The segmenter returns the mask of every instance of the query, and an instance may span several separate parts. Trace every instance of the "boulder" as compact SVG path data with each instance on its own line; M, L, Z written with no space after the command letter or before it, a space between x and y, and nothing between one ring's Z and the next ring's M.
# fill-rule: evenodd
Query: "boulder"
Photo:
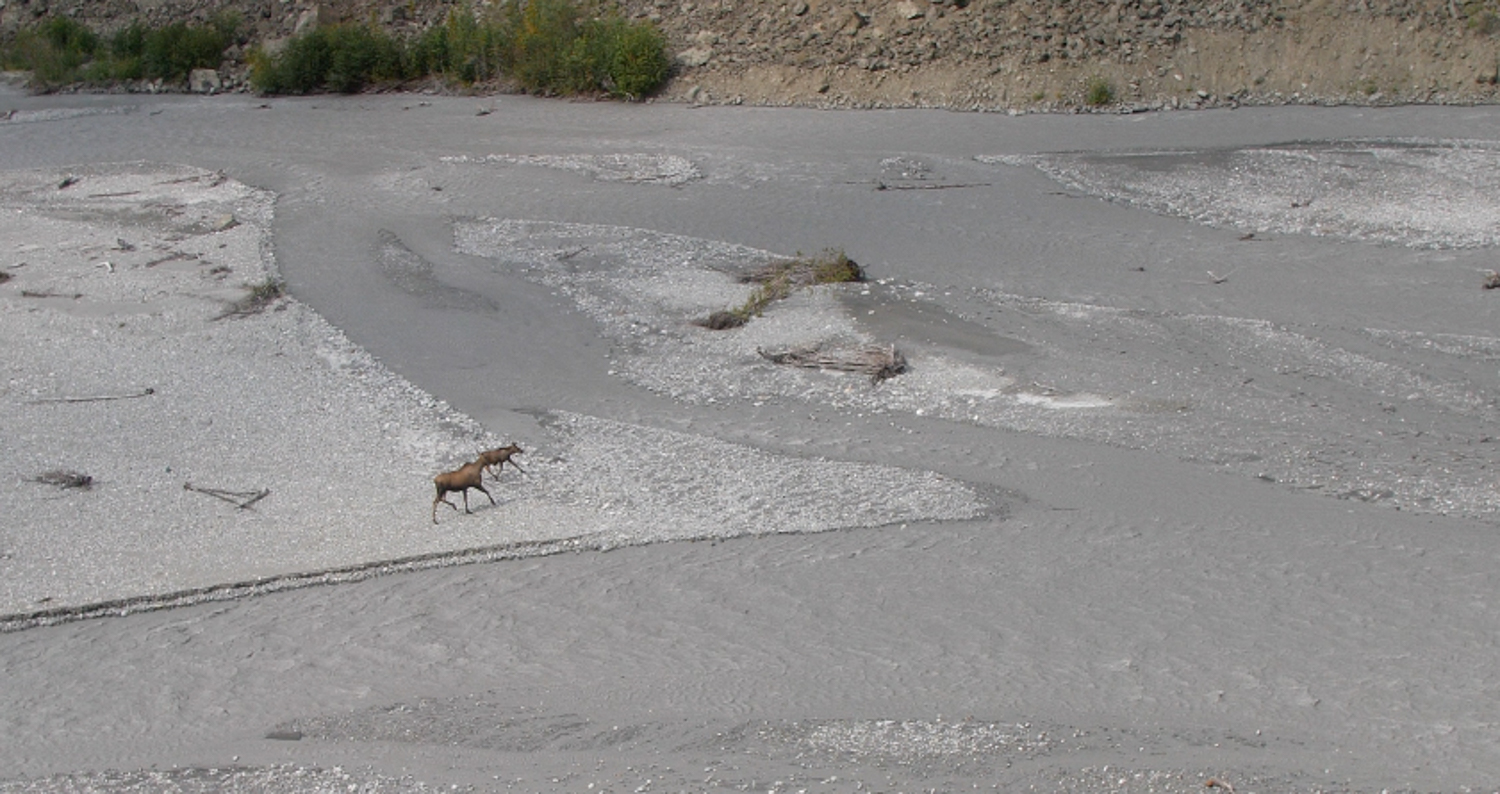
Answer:
M194 93L215 94L222 90L223 84L218 72L214 69L200 68L191 70L189 78L189 90Z

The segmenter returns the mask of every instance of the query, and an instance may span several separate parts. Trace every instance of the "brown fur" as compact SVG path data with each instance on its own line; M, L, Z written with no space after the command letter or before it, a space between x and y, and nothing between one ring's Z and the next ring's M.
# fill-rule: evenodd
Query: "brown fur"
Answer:
M464 499L464 513L470 513L467 497L467 489L476 488L486 495L493 505L497 504L490 493L482 485L483 473L488 465L482 459L464 465L453 471L443 473L434 477L436 492L432 507L432 519L434 524L438 523L436 516L436 505L441 501L457 511L457 507L447 500L445 495L450 492L461 491Z

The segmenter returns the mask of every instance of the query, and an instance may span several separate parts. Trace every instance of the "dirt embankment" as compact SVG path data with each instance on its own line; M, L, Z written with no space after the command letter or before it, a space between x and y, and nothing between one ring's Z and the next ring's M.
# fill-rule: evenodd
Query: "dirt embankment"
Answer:
M1500 98L1500 0L1289 0L1279 3L1225 0L622 0L627 15L655 21L665 30L678 60L678 74L663 93L664 98L703 102L872 107L931 106L970 109L1152 108L1295 102L1407 103L1492 102ZM368 19L396 30L416 30L441 20L456 4L433 0L0 0L0 31L10 31L48 14L65 14L106 26L139 17L151 21L205 17L222 6L240 10L255 40L271 40L318 23Z

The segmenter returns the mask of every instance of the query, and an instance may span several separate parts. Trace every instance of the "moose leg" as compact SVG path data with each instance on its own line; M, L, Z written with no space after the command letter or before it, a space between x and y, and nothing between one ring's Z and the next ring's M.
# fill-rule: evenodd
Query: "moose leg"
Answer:
M520 467L518 463L511 459L507 459L517 470L524 474L526 473L525 470ZM503 467L503 461L502 463L502 469Z
M463 490L464 510L465 514L471 513L468 502L467 497L467 492L468 488L467 487Z
M488 491L488 490L484 488L482 484L474 486L479 490L487 496L493 505L498 506L493 497Z
M447 500L441 492L434 499L432 507L432 519L434 524L437 524L436 511L436 506L440 501L456 511L457 507Z

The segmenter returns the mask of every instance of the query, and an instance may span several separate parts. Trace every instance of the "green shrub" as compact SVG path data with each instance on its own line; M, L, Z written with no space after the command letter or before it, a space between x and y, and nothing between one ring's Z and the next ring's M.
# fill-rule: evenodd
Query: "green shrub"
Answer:
M259 52L251 56L251 83L260 92L274 94L303 94L319 90L354 93L371 83L401 79L404 75L403 54L399 43L382 30L366 25L336 25L317 28L289 41L283 51L274 57Z
M664 35L651 23L626 21L615 12L603 13L589 0L583 6L573 0L506 0L481 19L467 5L453 9L443 25L437 26L418 37L408 48L407 66L410 75L437 74L466 83L508 75L522 90L544 94L572 94L600 92L631 98L643 96L661 86L671 69Z
M579 39L579 9L567 0L528 0L508 4L506 17L507 49L505 67L523 89L540 93L575 93L586 83L587 58Z
M366 26L350 25L336 27L330 30L331 60L324 84L331 90L344 93L354 93L364 88L366 84L397 80L403 77L401 48L395 40L381 30Z
M91 57L98 48L99 42L98 36L91 30L77 21L67 17L53 17L43 21L38 27L39 34L58 51L74 53Z
M466 4L450 10L444 23L429 29L413 41L407 51L407 71L411 76L438 75L464 84L496 78L504 71L504 53L508 46L504 36L506 25L494 20L481 22Z
M228 15L219 15L208 26L191 26L178 22L160 29L149 29L137 22L126 25L104 41L90 29L71 19L55 18L45 20L32 30L20 33L0 58L7 68L31 70L33 81L43 86L56 86L80 81L99 84L142 78L181 81L195 68L217 68L222 61L224 50L232 43L238 19Z
M115 67L111 70L115 79L129 80L142 78L146 75L143 59L146 47L147 28L138 22L133 22L114 33L110 38L109 51Z
M668 77L671 62L667 56L665 38L655 27L644 23L632 23L616 17L595 22L587 35L596 42L592 48L598 52L596 80L598 86L617 96L636 98L646 95L658 88Z
M98 35L76 21L65 17L53 17L44 20L35 27L18 33L0 59L7 69L31 71L33 82L46 86L55 86L76 82L81 78L80 69L92 60L99 47Z
M163 28L147 32L142 38L139 56L143 76L149 79L179 80L187 77L191 70L199 68L217 68L223 60L223 53L232 41L232 34L214 26L189 26L183 23L173 23Z
M332 63L332 53L326 29L318 28L289 40L283 50L275 56L266 55L262 50L251 55L251 84L259 91L270 94L304 94L320 88Z
M452 8L444 22L409 40L399 40L374 25L325 26L292 38L280 53L250 52L250 85L266 94L301 94L318 91L356 92L373 83L434 75L468 84L508 76L523 90L545 94L605 93L630 99L645 96L663 84L671 69L664 35L651 23L629 21L595 4L609 0L503 0L487 14L478 16L468 4ZM218 68L225 50L237 41L240 18L224 11L202 26L176 22L156 30L132 21L103 41L95 32L67 17L54 17L16 35L0 53L0 66L33 72L33 81L47 88L77 82L103 83L139 79L184 80L194 68Z
M1113 84L1104 77L1093 77L1088 81L1085 91L1085 103L1092 107L1100 107L1114 103L1116 96Z

